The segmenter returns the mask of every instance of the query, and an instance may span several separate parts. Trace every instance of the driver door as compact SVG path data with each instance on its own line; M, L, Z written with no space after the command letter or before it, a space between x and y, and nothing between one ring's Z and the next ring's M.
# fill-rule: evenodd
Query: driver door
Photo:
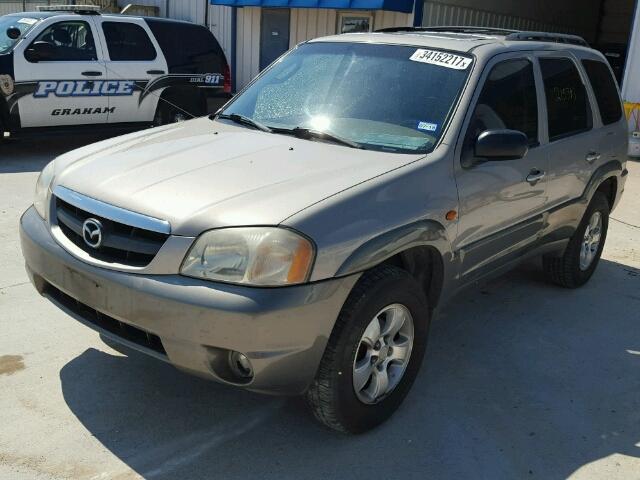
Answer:
M463 129L464 135L458 150L456 166L456 177L459 193L459 223L456 250L461 252L462 266L462 275L472 280L508 261L515 252L536 240L542 226L542 215L547 204L546 197L548 159L545 151L540 145L541 132L540 123L544 109L538 87L541 83L535 58L520 55L505 55L497 57L487 66L479 83L480 87ZM503 129L517 130L526 134L529 140L529 151L522 159L494 161L474 158L474 147L479 135L485 131Z
M33 33L31 42L24 42L20 49L15 51L15 77L17 84L23 84L23 92L17 103L23 128L107 123L108 113L108 98L104 92L104 80L106 80L106 71L102 57L102 50L95 32L95 23L90 19L80 19L76 18L60 20L41 26L39 31ZM43 58L34 58L35 43L46 43L47 56Z

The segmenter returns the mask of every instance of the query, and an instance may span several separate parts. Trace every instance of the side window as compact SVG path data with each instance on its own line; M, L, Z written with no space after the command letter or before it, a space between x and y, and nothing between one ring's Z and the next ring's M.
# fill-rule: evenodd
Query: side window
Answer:
M520 131L526 134L531 145L538 144L538 108L534 72L532 63L525 59L518 59L505 61L494 66L486 80L475 108L465 141L465 149L472 148L479 135L485 130L508 129Z
M144 29L140 26L132 23L122 22L103 22L102 26L106 41L109 54L111 61L147 61L154 60L157 55L156 51L149 37Z
M592 129L592 114L586 90L575 64L570 59L554 58L540 58L540 64L544 85L548 115L549 138L552 141Z
M47 61L97 61L97 55L93 36L90 25L83 21L70 21L68 22L59 22L50 26L37 36L31 45L32 46L37 42L45 42L51 46L51 54L48 56Z
M598 106L602 119L604 125L615 123L621 119L622 115L622 111L620 99L617 87L613 76L609 68L605 63L595 60L581 60L595 94Z

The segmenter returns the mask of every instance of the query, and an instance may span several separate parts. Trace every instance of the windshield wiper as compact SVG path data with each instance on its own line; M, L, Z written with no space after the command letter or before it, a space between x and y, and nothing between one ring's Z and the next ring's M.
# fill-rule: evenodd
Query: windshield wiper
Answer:
M329 141L353 148L360 149L364 149L363 145L359 143L350 140L328 132L310 129L309 128L297 127L291 129L275 127L271 127L271 131L274 133L278 133L292 135L298 138L307 139L316 138Z
M242 125L249 126L265 132L271 133L272 129L265 125L250 118L246 116L233 113L235 114L219 114L212 117L212 119L216 119L214 118L230 120L235 123Z

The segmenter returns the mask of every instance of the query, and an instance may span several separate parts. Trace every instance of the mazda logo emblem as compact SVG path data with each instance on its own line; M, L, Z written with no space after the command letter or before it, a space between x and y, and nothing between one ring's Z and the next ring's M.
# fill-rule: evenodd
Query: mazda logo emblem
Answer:
M101 222L98 220L93 218L89 218L84 221L82 228L82 234L85 244L94 249L98 249L102 245L103 237L103 228Z

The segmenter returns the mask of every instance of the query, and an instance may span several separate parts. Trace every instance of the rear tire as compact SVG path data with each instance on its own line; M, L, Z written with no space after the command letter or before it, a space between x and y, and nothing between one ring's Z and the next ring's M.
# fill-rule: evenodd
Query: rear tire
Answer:
M426 295L414 278L405 271L391 266L380 266L364 274L348 298L339 315L331 335L314 382L306 393L306 400L315 417L323 424L337 431L348 433L360 433L372 429L387 420L399 407L415 380L425 353L430 316ZM368 341L376 336L371 325L379 325L378 341ZM411 346L405 341L412 335ZM360 374L363 365L368 372ZM365 386L356 391L356 384ZM387 384L377 378L387 378ZM399 327L393 329L394 319Z
M558 257L543 256L543 268L548 279L555 284L568 288L577 288L585 284L590 279L598 265L604 246L608 229L610 209L606 196L600 192L596 192L584 215L583 219L571 238L562 256ZM597 238L597 245L593 242Z

